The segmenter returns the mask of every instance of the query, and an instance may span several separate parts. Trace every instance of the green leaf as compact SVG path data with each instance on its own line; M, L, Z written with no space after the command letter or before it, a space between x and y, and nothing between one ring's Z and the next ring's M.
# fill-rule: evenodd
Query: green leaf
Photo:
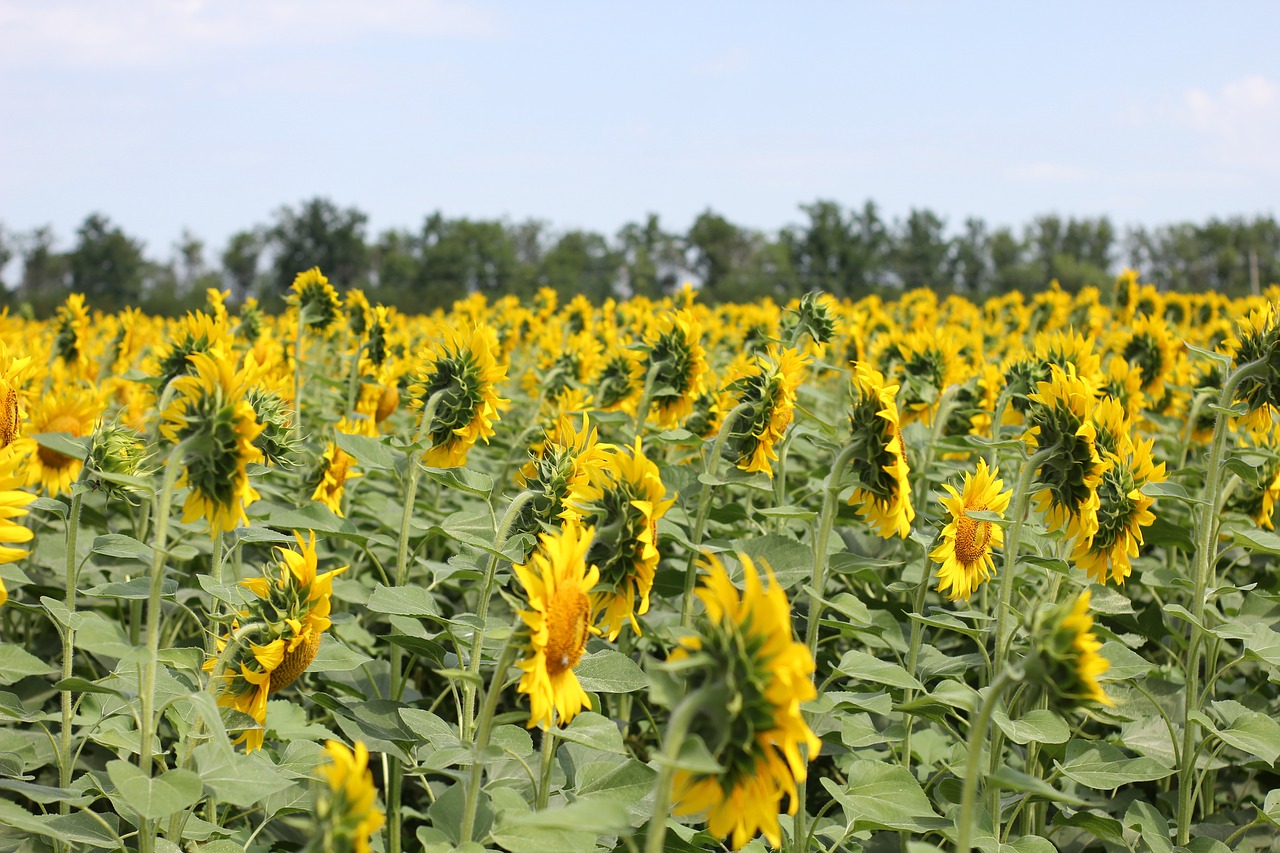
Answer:
M93 541L90 553L121 559L133 559L148 564L152 561L154 553L150 546L132 537L122 534L111 533L98 536Z
M594 712L585 711L577 715L568 726L560 731L559 737L563 740L580 744L601 752L622 755L628 754L618 727L612 720Z
M630 824L626 810L618 803L596 798L590 802L574 802L561 808L547 809L543 811L500 815L499 831L518 826L568 830L604 835L619 836L629 834Z
M1129 848L1124 839L1122 824L1118 820L1089 812L1081 811L1068 816L1064 813L1060 813L1055 817L1053 822L1054 826L1068 826L1078 828L1090 833L1096 838L1116 845L1123 849Z
M29 653L17 644L5 643L0 645L0 685L10 685L26 677L47 674L53 671L54 667L49 663Z
M735 547L752 559L761 575L764 570L762 563L768 565L772 570L779 585L784 589L790 589L812 578L814 556L810 547L789 537L775 534L735 541ZM741 580L742 572L736 571L732 574L735 583Z
M310 666L311 670L317 672L342 672L357 669L373 659L369 656L351 649L327 632L322 637L321 644L316 656Z
M494 486L493 479L489 475L466 468L436 469L423 466L422 472L425 477L439 483L447 489L467 492L487 499L492 493Z
M894 663L881 660L868 653L855 649L845 653L837 667L839 672L856 680L884 684L902 689L923 690L923 685L902 667Z
M1225 709L1233 715L1226 728L1217 728L1207 719L1202 721L1210 731L1226 743L1273 766L1280 757L1280 724L1270 716L1249 710L1235 702L1214 702L1212 706L1221 713Z
M155 820L171 815L196 803L204 792L200 777L192 771L181 769L170 770L156 777L148 778L141 769L125 761L114 760L107 763L108 774L120 797L132 808L145 818Z
M1273 532L1255 529L1237 529L1233 531L1234 544L1243 544L1249 547L1252 551L1276 555L1280 553L1280 536Z
M369 469L394 469L396 465L396 454L384 440L361 435L352 435L336 431L334 440L338 447L356 459L360 466Z
M53 689L59 691L68 691L74 693L84 693L108 695L125 698L125 694L120 691L95 682L92 682L80 677L64 678L53 685Z
M1024 745L1034 741L1042 743L1055 744L1067 742L1070 736L1070 730L1065 720L1053 711L1042 709L1030 711L1016 721L1011 721L1003 710L998 709L993 715L992 719L1006 736L1017 744Z
M66 803L70 806L75 807L87 805L93 801L93 797L72 789L47 786L16 779L0 779L0 790L7 790L20 794L30 800L39 804Z
M812 520L818 514L814 511L791 505L784 505L784 506L760 508L755 511L767 518Z
M1007 790L1024 793L1046 800L1062 802L1077 806L1087 805L1085 801L1075 796L1058 790L1042 779L1006 766L1003 766L993 774L986 777L988 785Z
M1247 657L1265 662L1273 666L1280 666L1280 633L1262 624L1254 623L1244 626L1237 622L1229 622L1215 629L1214 633L1222 637L1242 641Z
M54 451L75 460L83 461L87 455L87 438L79 438L66 433L45 433L35 434L31 436L41 447Z
M630 693L648 688L648 677L640 667L630 658L614 650L606 649L583 657L574 671L584 690L599 693Z
M923 832L951 825L938 817L927 796L911 773L904 768L875 761L860 760L852 763L847 773L848 785L843 789L825 775L821 779L822 786L840 803L851 831L871 829Z
M150 595L150 579L146 577L138 577L131 580L122 582L110 582L96 586L85 591L85 595L92 597L124 599L129 600L147 600ZM172 599L178 591L178 582L167 578L162 580L161 596Z
M370 595L366 606L371 612L420 618L428 617L441 618L439 606L428 589L418 586L389 587L378 584Z
M1113 790L1127 784L1166 778L1173 773L1173 769L1149 757L1128 758L1121 750L1109 744L1075 740L1067 744L1064 761L1058 765L1063 775L1086 787L1098 790Z
M1139 799L1131 803L1125 814L1124 821L1126 826L1139 832L1140 842L1149 853L1172 853L1173 845L1170 839L1170 821L1165 817L1150 803ZM1144 849L1140 845L1139 850Z
M194 751L200 780L208 791L218 800L240 808L247 808L274 794L278 793L294 783L283 775L264 758L261 750L251 755L220 750L214 744L208 743L197 747Z
M1197 504L1201 505L1206 502L1201 499L1189 495L1183 487L1177 483L1166 481L1167 482L1147 483L1142 487L1142 491L1147 497L1169 499L1189 504Z

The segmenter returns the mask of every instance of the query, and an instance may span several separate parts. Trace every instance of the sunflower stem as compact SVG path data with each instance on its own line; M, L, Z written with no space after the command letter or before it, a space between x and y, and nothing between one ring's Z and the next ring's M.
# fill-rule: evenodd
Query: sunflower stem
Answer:
M1012 629L1009 623L1010 608L1015 570L1021 539L1030 501L1030 489L1035 474L1043 463L1050 459L1054 452L1051 447L1038 451L1025 462L1013 492L1010 513L1011 523L1009 532L1005 539L997 609L996 639L995 656L992 661L992 679L1005 668Z
M477 612L480 627L475 632L468 664L468 671L478 675L482 656L485 631L484 627L491 598L496 571L500 557L496 554L490 554L486 567ZM524 490L516 496L508 507L496 531L495 550L500 551L505 547L512 527L525 506L538 495L534 491ZM465 742L474 737L474 707L476 688L474 681L468 680L463 683L463 700L461 736Z
M557 737L555 726L555 711L553 707L551 727L543 730L541 745L541 760L539 785L537 793L535 810L540 811L545 809L549 803L550 788Z
M1242 380L1253 376L1266 367L1266 359L1260 359L1240 366L1225 381L1220 395L1207 465L1203 499L1195 526L1196 548L1192 565L1195 590L1192 605L1193 616L1185 677L1183 712L1183 733L1178 780L1177 840L1179 845L1188 845L1193 811L1198 729L1196 718L1202 706L1199 683L1199 671L1205 636L1205 601L1210 573L1216 562L1217 511L1229 417L1226 411L1234 402L1235 392ZM1212 699L1212 683L1206 686L1207 698Z
M686 695L672 712L664 735L663 750L659 759L660 769L656 785L654 810L646 832L645 853L662 853L665 848L666 826L672 805L673 793L672 788L679 755L695 716L702 708L711 704L711 700L717 692L703 688Z
M351 359L351 366L349 372L345 411L348 416L354 415L356 406L357 390L360 383L360 361L364 348L364 344L357 344Z
M976 718L971 722L967 744L967 755L955 849L959 853L968 853L972 848L972 833L975 817L980 759L990 722L1001 695L1009 685L1019 680L1020 676L1006 669L1001 672L987 689ZM994 837L999 838L999 830L997 825L993 833Z
M731 410L723 421L712 446L712 451L704 460L704 470L694 524L690 539L693 548L689 555L686 570L683 596L681 625L686 628L692 625L694 592L697 575L697 560L701 553L702 539L709 514L715 476L724 445L733 426L739 415L750 410L750 404L742 403Z
M509 638L501 652L484 698L473 751L471 771L468 783L460 831L460 841L464 845L472 841L484 766L483 753L489 746L494 714L505 676L512 663L517 649L513 641Z
M69 615L68 623L62 630L62 680L72 678L74 665L74 629L78 583L78 572L77 545L82 503L82 486L73 484L70 510L66 522L66 562L65 595L64 602ZM72 774L71 733L72 725L73 695L72 690L64 689L61 693L61 709L62 713L59 746L59 779L61 788L69 787ZM59 807L60 814L69 814L69 806L64 800ZM82 468L80 480L83 480L87 466Z
M295 366L294 375L294 402L295 416L293 426L293 434L295 442L300 442L302 435L303 393L304 373L302 355L305 325L302 308L300 306L297 317L297 326L294 355Z
M223 573L225 558L225 546L223 534L220 530L214 529L213 536L211 559L211 577L216 587L222 587ZM216 623L219 615L221 600L215 595L210 604L210 620ZM206 641L206 649L209 654L214 654L216 650L217 635L211 632Z
M165 464L161 490L157 498L156 518L152 548L153 555L147 604L145 637L146 650L140 682L140 730L139 767L149 779L153 772L153 741L156 725L154 707L156 678L158 663L164 570L168 530L174 489L191 439L184 439L171 450ZM150 821L144 818L140 823L138 835L139 853L153 853L156 837Z
M630 445L634 446L636 439L642 437L652 400L653 385L660 368L659 363L652 363L648 369L640 400L637 407Z

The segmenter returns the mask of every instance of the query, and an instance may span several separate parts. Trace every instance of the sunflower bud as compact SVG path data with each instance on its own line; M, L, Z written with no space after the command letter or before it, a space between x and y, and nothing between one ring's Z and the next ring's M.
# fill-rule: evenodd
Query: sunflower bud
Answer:
M292 465L299 445L292 429L293 411L289 404L276 393L260 386L253 386L246 390L245 397L262 429L253 443L267 464L285 466Z
M139 491L138 487L102 475L112 475L128 478L148 477L154 470L147 464L149 457L145 443L137 433L120 424L102 424L94 433L90 442L87 461L91 482L106 494L109 500L122 500L133 503L131 496Z
M1030 633L1032 648L1024 664L1028 682L1050 697L1050 706L1065 711L1093 702L1109 707L1113 705L1096 678L1109 670L1109 661L1098 653L1101 643L1093 632L1093 618L1089 611L1091 592L1086 590L1073 602L1066 602L1040 610L1033 618Z
M795 309L788 312L788 317L793 323L790 340L798 345L802 336L807 333L816 343L824 344L833 340L836 334L836 320L831 297L822 293L811 292L803 295Z

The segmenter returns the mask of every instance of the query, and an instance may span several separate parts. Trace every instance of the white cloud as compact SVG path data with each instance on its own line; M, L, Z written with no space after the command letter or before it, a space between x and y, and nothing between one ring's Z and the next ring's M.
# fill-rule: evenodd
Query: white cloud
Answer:
M497 19L490 11L455 0L364 0L358 3L339 0L0 0L0 65L12 67L146 67L196 58L228 49L309 44L321 48L375 33L428 37L488 38L496 35Z
M1210 144L1213 155L1225 165L1261 170L1274 174L1280 173L1280 162L1276 160L1277 141L1280 137L1280 83L1262 75L1250 75L1228 83L1215 92L1197 87L1185 92L1176 114L1178 123L1201 134Z

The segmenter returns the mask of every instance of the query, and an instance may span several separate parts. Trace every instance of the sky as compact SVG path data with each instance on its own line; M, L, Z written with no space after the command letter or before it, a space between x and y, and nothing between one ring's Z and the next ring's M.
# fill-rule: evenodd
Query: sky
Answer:
M0 0L0 222L10 232L51 224L65 248L85 215L98 210L145 243L148 256L167 257L184 228L216 250L237 230L269 221L280 207L320 195L367 212L371 235L389 227L418 229L426 214L547 221L554 229L585 228L609 233L654 211L669 230L683 230L707 207L742 225L768 231L804 220L798 205L823 197L853 207L873 198L890 218L927 206L956 228L971 214L995 224L1021 225L1037 214L1107 215L1123 226L1276 212L1280 191L1280 4L1147 2L645 2L464 2L457 0Z

